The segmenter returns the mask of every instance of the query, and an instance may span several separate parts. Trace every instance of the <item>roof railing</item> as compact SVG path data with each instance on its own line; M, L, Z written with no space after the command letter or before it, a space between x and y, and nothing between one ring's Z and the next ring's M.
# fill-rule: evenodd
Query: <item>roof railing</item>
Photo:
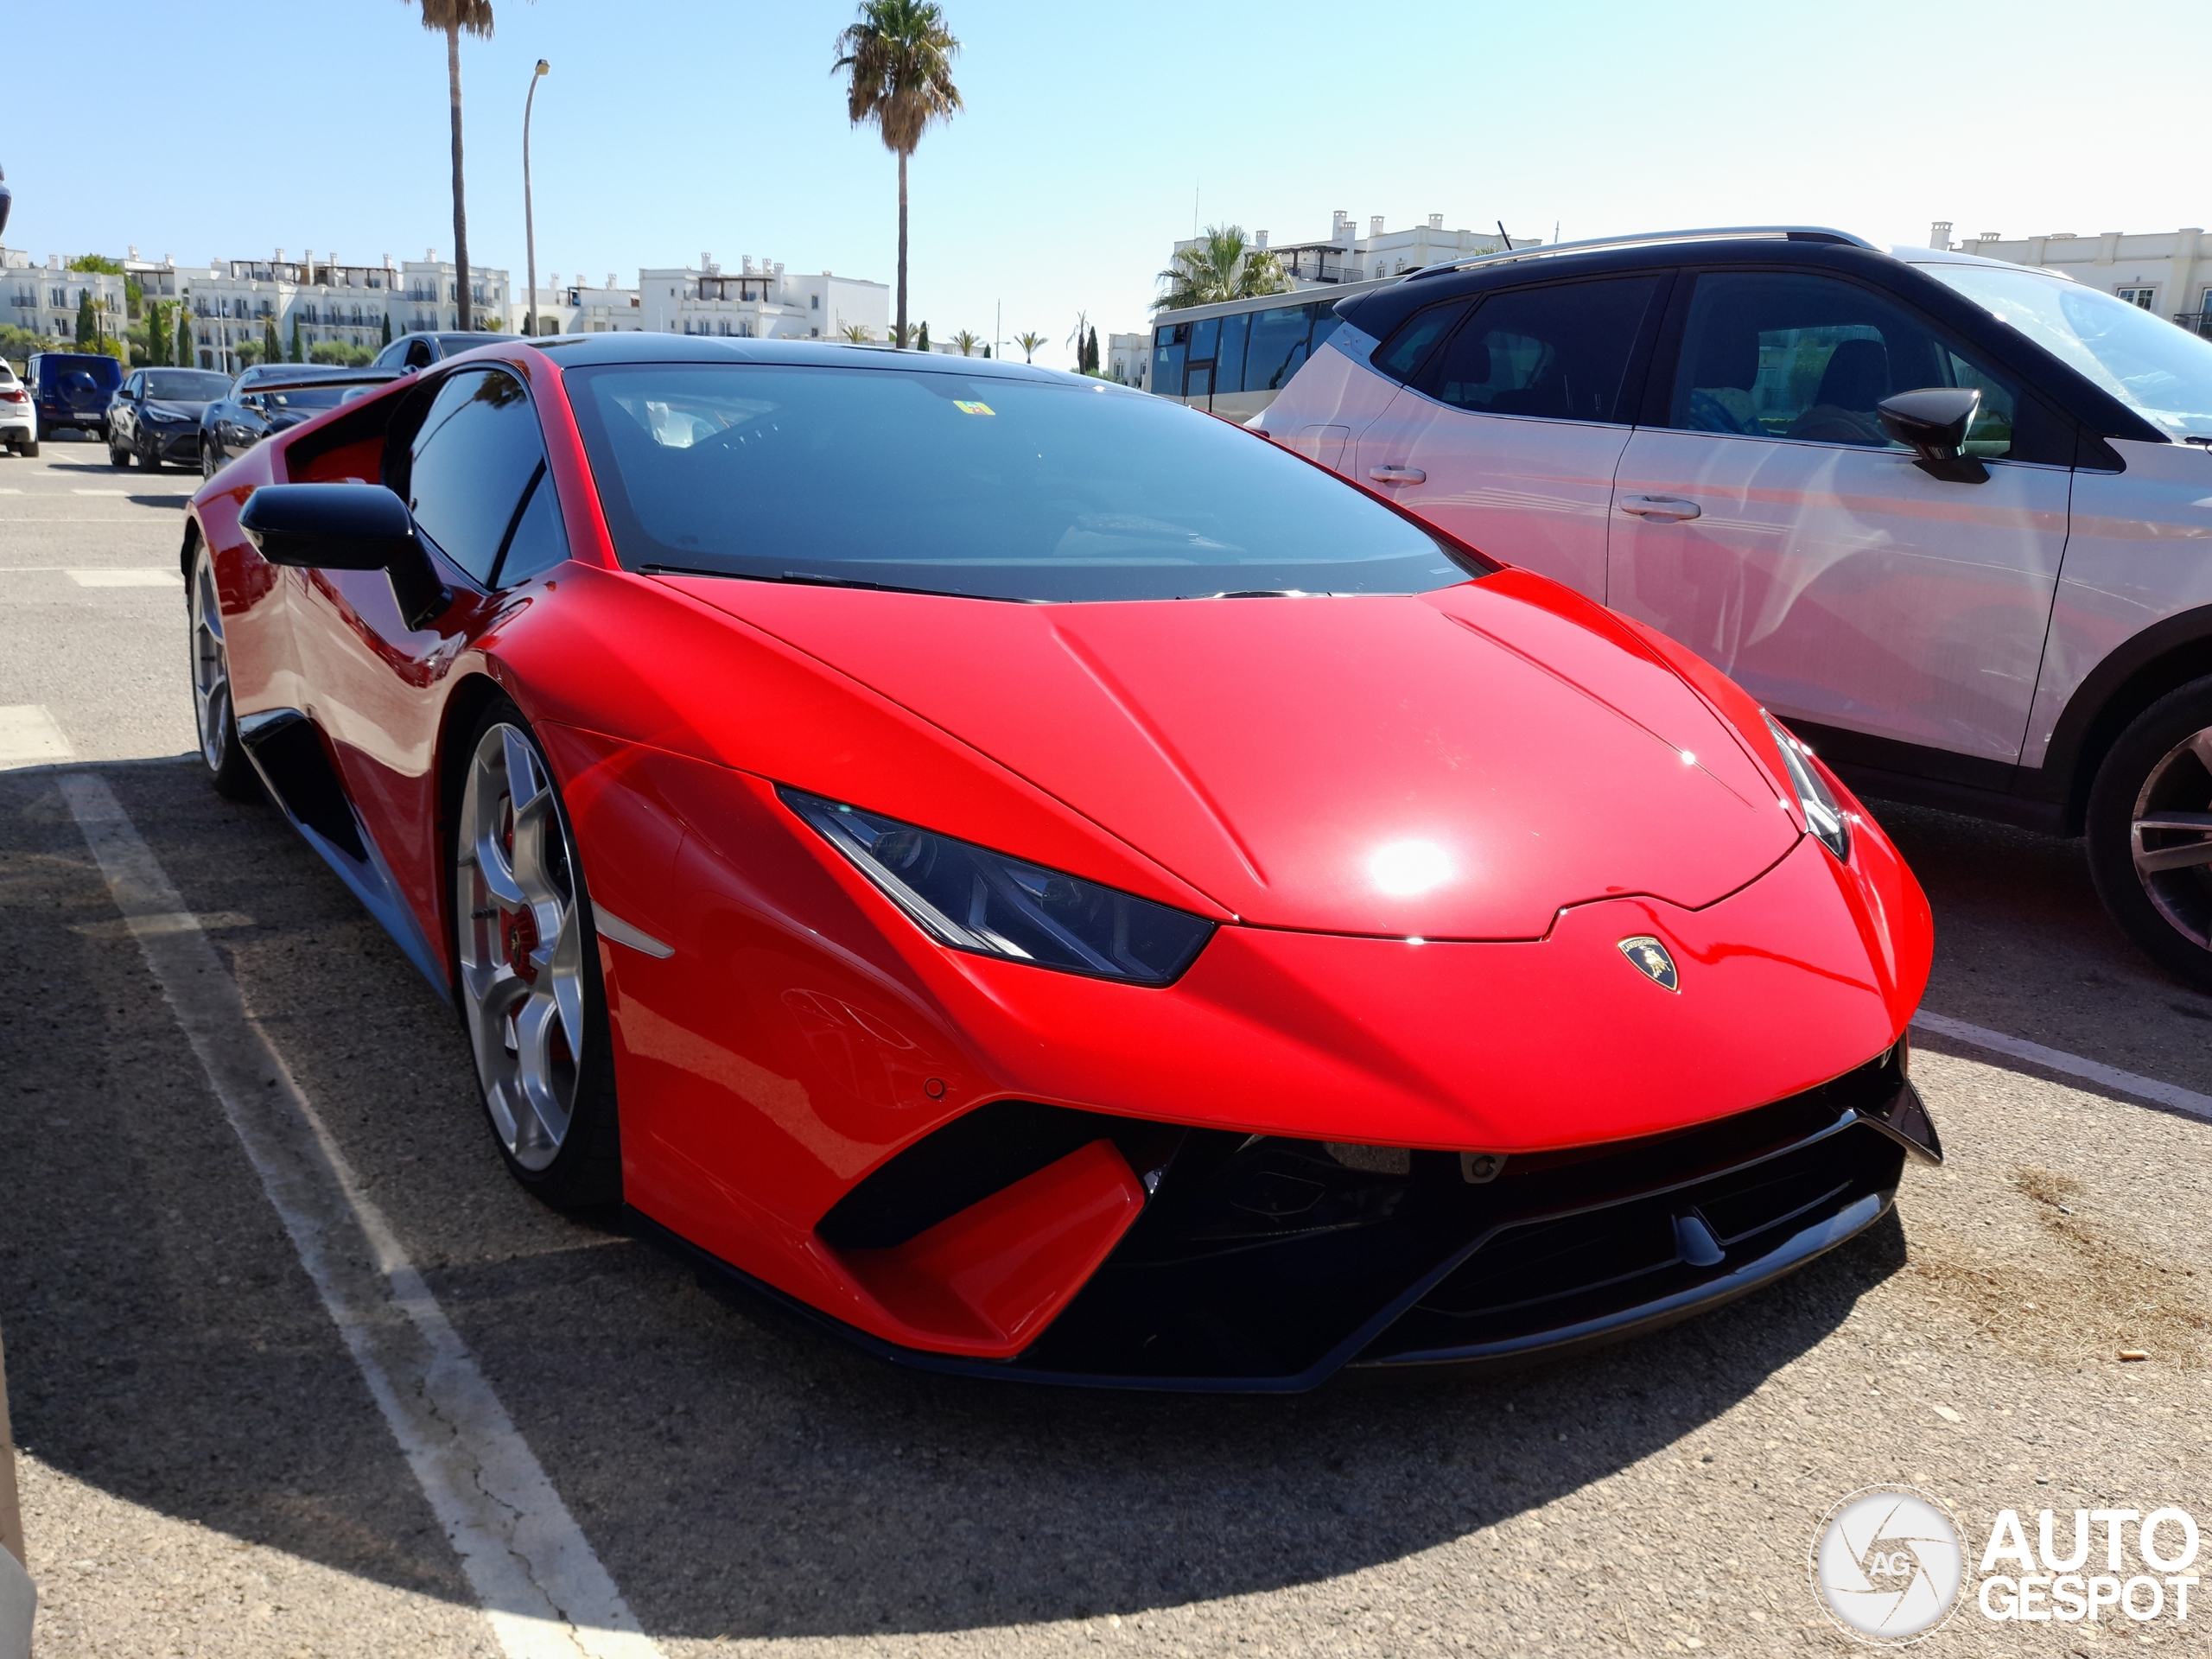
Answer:
M1780 240L1833 244L1877 251L1876 245L1849 232L1821 226L1764 226L1694 229L1617 236L1497 251L1430 266L1408 276L1408 282L1485 265L1573 253L1683 242L1741 240Z

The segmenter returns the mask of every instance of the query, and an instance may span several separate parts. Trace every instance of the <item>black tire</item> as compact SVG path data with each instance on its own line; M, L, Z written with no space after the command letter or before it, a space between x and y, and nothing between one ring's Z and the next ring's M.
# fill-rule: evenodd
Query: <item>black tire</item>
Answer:
M200 448L200 470L203 480L211 480L217 468L211 445L203 441Z
M2091 790L2085 826L2092 877L2110 914L2137 945L2168 971L2190 984L2212 990L2212 677L2177 688L2142 713L2125 729L2101 765Z
M130 467L131 457L130 452L111 444L108 449L108 459L112 468L124 470Z
M585 878L556 781L525 718L512 702L500 696L482 711L451 757L447 797L453 834L447 851L455 1008L476 1066L487 1125L510 1175L550 1207L569 1211L603 1210L622 1200L620 1124L605 990ZM570 1027L558 1010L560 976L571 975L581 994L581 1056L567 1039ZM521 811L513 806L518 742L535 771ZM537 836L533 858L515 857L524 834ZM563 918L549 944L539 931L554 912ZM543 1042L534 1080L526 1051ZM565 1104L566 1120L556 1131L551 1121ZM537 807L542 790L550 810ZM503 899L503 887L522 895Z
M17 453L27 458L37 458L40 453L40 442L35 439L24 443L19 447Z
M245 751L236 723L232 692L226 632L214 585L211 556L204 543L195 547L186 592L188 629L188 664L202 761L217 791L229 799L244 802L260 798L264 793L257 774Z
M157 474L162 470L162 464L157 445L142 436L136 452L138 466L142 471L150 474Z

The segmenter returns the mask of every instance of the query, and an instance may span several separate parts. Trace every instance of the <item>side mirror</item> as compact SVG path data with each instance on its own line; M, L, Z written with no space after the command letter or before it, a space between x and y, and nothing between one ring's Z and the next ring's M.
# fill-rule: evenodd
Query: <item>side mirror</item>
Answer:
M1979 484L1988 480L1987 468L1980 459L1962 453L1967 430L1979 407L1980 394L1977 389L1938 387L1910 391L1893 395L1878 404L1876 412L1885 431L1895 440L1915 451L1915 465L1935 478L1947 481Z
M406 625L417 629L444 609L451 599L416 531L407 505L395 493L381 486L337 484L267 485L255 491L239 516L239 526L267 562L276 565L308 569L387 571Z

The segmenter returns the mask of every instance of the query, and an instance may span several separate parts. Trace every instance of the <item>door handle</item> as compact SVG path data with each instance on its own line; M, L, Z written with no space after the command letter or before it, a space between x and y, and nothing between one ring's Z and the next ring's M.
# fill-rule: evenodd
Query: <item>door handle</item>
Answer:
M1381 483L1394 484L1397 483L1415 484L1425 482L1427 475L1423 469L1399 465L1385 465L1370 467L1369 474L1370 480Z
M1622 512L1650 520L1674 522L1693 519L1701 517L1701 510L1695 503L1677 498L1637 495L1625 495L1619 499Z

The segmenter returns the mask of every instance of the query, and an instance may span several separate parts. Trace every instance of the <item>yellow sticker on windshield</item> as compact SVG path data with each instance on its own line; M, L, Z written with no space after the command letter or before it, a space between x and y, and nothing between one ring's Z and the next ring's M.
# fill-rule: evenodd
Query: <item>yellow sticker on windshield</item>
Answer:
M968 415L995 416L995 411L987 404L979 401L965 400L953 400L956 407Z

